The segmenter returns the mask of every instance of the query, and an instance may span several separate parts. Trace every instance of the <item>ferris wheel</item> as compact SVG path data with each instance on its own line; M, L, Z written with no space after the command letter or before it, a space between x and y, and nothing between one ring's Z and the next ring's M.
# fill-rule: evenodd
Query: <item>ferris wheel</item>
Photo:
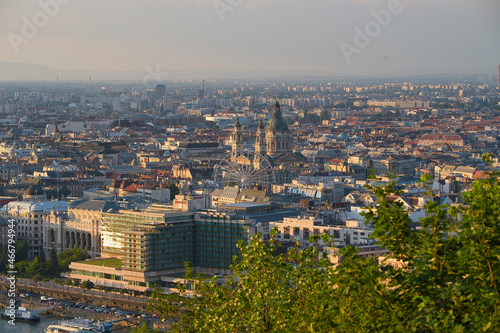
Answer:
M270 188L271 184L275 183L275 177L273 168L268 159L263 155L252 150L243 149L239 151L236 157L231 153L222 158L220 162L214 166L214 181L218 183L221 186L232 184L236 185L242 188L247 188L254 185L259 185L265 188Z

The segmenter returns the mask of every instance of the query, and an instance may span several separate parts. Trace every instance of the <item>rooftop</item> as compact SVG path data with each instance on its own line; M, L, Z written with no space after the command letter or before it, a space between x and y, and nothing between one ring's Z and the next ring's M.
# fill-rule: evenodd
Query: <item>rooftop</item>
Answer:
M120 268L121 266L121 260L116 258L110 258L106 259L100 259L84 261L76 262L76 263L89 265L102 266L114 268Z

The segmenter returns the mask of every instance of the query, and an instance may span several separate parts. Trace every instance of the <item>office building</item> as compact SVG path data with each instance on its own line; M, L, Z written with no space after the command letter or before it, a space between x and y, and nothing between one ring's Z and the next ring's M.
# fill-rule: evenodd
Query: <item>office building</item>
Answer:
M255 221L234 213L198 212L186 212L162 209L159 205L143 212L139 211L121 211L117 213L103 213L102 236L102 258L95 261L77 262L70 265L71 270L70 277L85 280L89 279L96 284L138 290L145 290L154 286L165 288L175 288L174 278L185 273L184 263L187 262L198 273L223 275L231 273L229 267L233 262L233 257L238 254L237 244L238 240L248 241L249 236L255 232Z
M166 92L166 86L164 85L157 85L155 89L154 100L157 101L163 101L163 97L165 96Z

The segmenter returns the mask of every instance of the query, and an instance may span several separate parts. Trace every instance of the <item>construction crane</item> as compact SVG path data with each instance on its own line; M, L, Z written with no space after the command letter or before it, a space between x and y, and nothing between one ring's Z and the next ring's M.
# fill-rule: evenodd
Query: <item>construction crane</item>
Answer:
M442 136L446 143L450 148L453 151L451 152L455 152L455 151L452 146L441 131L436 127L430 126L424 126L427 127L432 128L438 131L441 136Z

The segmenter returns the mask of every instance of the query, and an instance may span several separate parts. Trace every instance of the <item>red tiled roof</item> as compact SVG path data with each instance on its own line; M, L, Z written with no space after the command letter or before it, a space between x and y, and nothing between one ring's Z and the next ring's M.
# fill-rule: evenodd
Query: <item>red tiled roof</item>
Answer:
M474 179L486 179L487 177L487 173L484 171L476 171L472 177Z
M124 189L124 191L129 192L135 192L133 193L137 192L137 189L141 188L145 188L143 187L145 186L141 185L132 184L130 185Z

